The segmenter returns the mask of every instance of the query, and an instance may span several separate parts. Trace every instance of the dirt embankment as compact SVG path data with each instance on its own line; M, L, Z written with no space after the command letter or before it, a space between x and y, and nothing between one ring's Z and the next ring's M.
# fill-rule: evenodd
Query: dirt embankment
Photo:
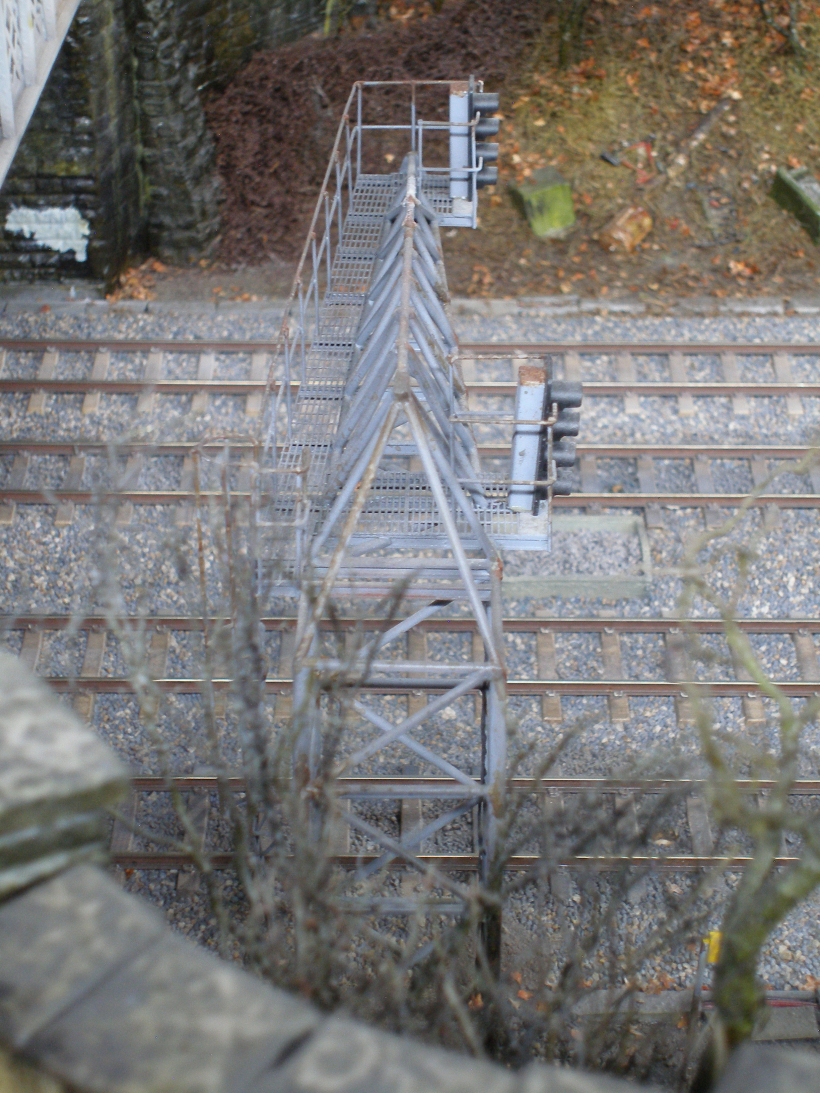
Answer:
M474 73L502 95L500 183L482 193L480 230L444 233L448 278L455 294L506 296L570 293L592 296L637 294L660 302L681 295L787 295L820 289L817 249L797 222L774 203L768 194L776 165L805 165L820 175L820 6L800 0L797 32L806 56L794 56L786 35L775 28L795 5L769 0L776 26L764 24L757 0L592 0L577 62L561 72L557 67L555 4L549 0L446 0L437 15L426 0L393 0L393 21L327 39L312 37L280 50L258 54L223 93L206 103L226 195L213 293L247 298L231 268L265 265L279 295L305 236L344 102L355 79L451 78ZM536 240L514 206L508 188L546 164L557 166L573 187L578 224L562 243ZM652 233L632 255L605 252L598 240L602 229L614 214L632 204L646 207L654 221ZM626 146L650 136L658 175L647 184L634 170L602 161L602 151L634 166L637 153ZM672 183L665 174L692 135L719 103L726 106Z
M475 73L495 88L519 65L522 48L535 41L542 28L548 4L539 0L453 0L429 18L388 23L378 30L323 39L312 37L276 51L258 53L223 94L207 103L207 117L216 141L219 167L225 190L220 258L227 263L264 261L272 254L287 258L300 249L328 160L343 106L355 80L446 79Z

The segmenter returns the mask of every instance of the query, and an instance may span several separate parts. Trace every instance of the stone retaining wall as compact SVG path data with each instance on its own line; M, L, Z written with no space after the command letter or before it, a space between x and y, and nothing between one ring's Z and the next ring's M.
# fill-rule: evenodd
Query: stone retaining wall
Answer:
M0 240L0 278L11 280L90 277L110 284L128 258L150 253L179 264L205 252L219 232L219 191L212 144L205 125L200 96L208 87L221 85L257 48L269 47L313 30L322 22L322 0L83 0L0 195L0 225L5 225L12 208L38 211L76 209L88 227L87 254L35 226L24 232L3 230Z

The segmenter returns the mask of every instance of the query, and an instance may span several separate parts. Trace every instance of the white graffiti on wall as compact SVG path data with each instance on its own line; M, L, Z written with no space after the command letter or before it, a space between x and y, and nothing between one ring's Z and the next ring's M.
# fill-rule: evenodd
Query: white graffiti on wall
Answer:
M75 207L61 207L31 208L13 206L6 217L5 228L11 232L22 233L42 246L64 253L73 250L77 261L84 262L87 257L87 241L90 231L89 223Z

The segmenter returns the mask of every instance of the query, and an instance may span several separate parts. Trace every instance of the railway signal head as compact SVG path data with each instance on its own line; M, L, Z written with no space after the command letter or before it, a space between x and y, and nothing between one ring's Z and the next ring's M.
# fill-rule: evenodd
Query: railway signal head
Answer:
M547 429L548 436L542 446L543 463L541 473L553 479L552 494L565 496L571 493L571 469L576 461L575 439L578 435L580 426L580 408L582 400L582 385L578 381L552 380L547 386L545 405L545 420L555 420Z
M473 165L477 170L475 176L475 184L477 189L496 184L498 180L498 169L494 164L498 161L499 145L486 139L498 134L501 120L492 116L499 110L499 94L473 90L470 95L470 117L474 133L474 160Z
M498 144L491 140L499 131L500 119L494 116L499 108L499 94L484 91L482 82L470 76L469 80L451 81L449 85L449 189L452 208L440 215L440 224L445 225L477 227L477 191L498 181Z

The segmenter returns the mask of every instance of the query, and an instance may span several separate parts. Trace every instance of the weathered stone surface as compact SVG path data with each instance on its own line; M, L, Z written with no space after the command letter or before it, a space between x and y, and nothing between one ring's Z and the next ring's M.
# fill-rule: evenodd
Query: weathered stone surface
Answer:
M166 929L162 916L151 907L127 895L101 871L89 866L80 866L0 906L0 1038L19 1049L77 999L86 996L113 971L157 941Z
M368 1093L393 1093L400 1090L416 1090L430 1093L515 1093L516 1075L501 1068L374 1030L349 1020L331 1019L281 1068L262 1076L248 1093Z
M218 228L218 185L213 153L200 102L201 88L221 84L258 50L296 38L323 24L325 0L157 0L85 0L78 11L0 195L0 228L12 206L40 209L57 206L76 208L91 227L86 260L80 261L72 249L61 253L19 233L0 231L0 277L7 280L92 277L110 283L127 260L154 248L175 260L206 248Z
M802 167L791 171L781 167L777 171L771 190L771 196L785 209L793 213L807 231L815 243L820 242L820 184L808 167Z
M19 843L26 840L43 850L52 844L61 849L87 840L94 823L92 812L117 800L127 789L127 770L115 755L79 721L74 713L22 667L16 658L0 653L0 867L21 861Z
M81 866L21 894L0 908L0 1041L73 1090L94 1093L395 1093L401 1090L447 1093L612 1093L632 1088L614 1079L558 1067L532 1065L520 1074L337 1018L325 1019L307 1004L269 987L171 933L155 910L128 894L98 869ZM41 1084L32 1073L22 1093L59 1093L48 1080ZM17 1075L21 1070L0 1053L0 1091L5 1066Z
M58 1082L27 1064L14 1058L0 1047L0 1093L62 1093L63 1088Z
M57 206L75 208L91 227L86 261L80 261L73 249L61 253L11 231L0 234L0 270L6 279L89 276L109 280L127 256L143 246L142 186L134 73L128 36L124 29L124 9L129 0L84 0L65 40L0 196L0 223L13 206L40 209Z
M522 1072L515 1093L630 1093L637 1093L660 1093L654 1086L643 1085L639 1086L600 1074L581 1071L563 1067L532 1064Z
M303 1002L271 989L237 969L170 933L153 909L123 891L99 870L82 868L49 881L9 902L0 913L0 1039L25 1048L25 1056L77 1089L113 1093L156 1090L179 1093L213 1093L244 1089L321 1023L320 1015Z
M745 1044L739 1049L731 1059L714 1093L816 1093L820 1088L820 1056L806 1051L788 1050L754 1044Z
M130 0L131 28L139 90L143 165L149 184L147 194L147 237L149 250L170 261L183 261L202 253L216 236L219 226L219 182L216 174L214 150L194 81L195 73L185 31L186 17L185 8L174 0Z
M382 1033L348 1020L330 1019L284 1066L261 1076L248 1093L394 1093L407 1090L429 1093L601 1093L621 1093L631 1087L618 1080L565 1068L534 1064L517 1074L490 1063L467 1058L403 1038ZM649 1087L643 1087L646 1093L653 1093Z
M779 1041L820 1040L815 1004L795 1006L766 1006L761 1012L752 1037L753 1041Z
M571 187L554 167L547 167L534 171L530 179L510 188L510 192L529 223L535 235L541 238L563 238L575 224L575 217Z

